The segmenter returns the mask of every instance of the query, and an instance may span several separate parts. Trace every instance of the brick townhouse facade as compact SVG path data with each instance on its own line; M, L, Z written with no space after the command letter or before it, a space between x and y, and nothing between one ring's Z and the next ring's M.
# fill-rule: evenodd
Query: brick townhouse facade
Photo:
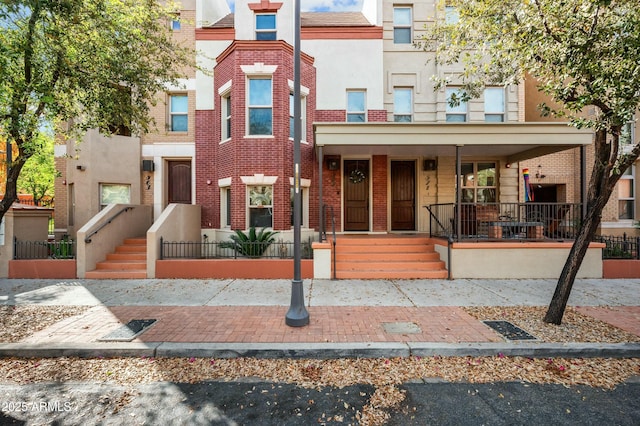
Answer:
M446 101L456 90L457 67L437 67L426 52L418 51L412 43L433 19L445 19L435 0L395 3L384 0L364 0L362 12L303 12L301 34L302 174L303 228L310 235L329 222L322 212L333 211L338 233L429 233L431 224L425 205L454 202L460 194L472 202L523 202L522 167L528 167L539 194L554 202L580 202L579 171L581 148L590 144L590 136L560 123L544 122L532 112L538 97L526 86L488 87L483 97L451 109ZM177 38L197 49L202 70L186 70L183 84L159 95L159 104L152 108L158 131L128 139L127 144L112 144L110 152L94 152L88 147L99 142L89 138L74 157L70 146L58 146L57 154L61 177L57 179L56 192L63 214L56 213L56 228L62 233L72 234L107 202L153 205L153 215L156 220L170 203L201 205L201 232L222 240L235 230L265 225L287 236L291 229L291 193L293 174L292 104L293 84L293 1L241 0L231 12L225 0L186 0L172 28ZM431 75L451 76L451 86L435 92ZM122 170L124 157L135 157L136 170ZM613 200L610 217L614 222L618 200ZM544 157L534 157L536 152L551 153ZM466 179L455 177L460 168Z

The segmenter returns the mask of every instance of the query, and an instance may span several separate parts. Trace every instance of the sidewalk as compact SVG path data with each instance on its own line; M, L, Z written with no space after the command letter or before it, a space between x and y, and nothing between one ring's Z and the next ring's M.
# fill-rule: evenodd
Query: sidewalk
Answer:
M509 340L464 311L465 306L547 306L556 284L551 280L305 280L305 301L310 317L309 326L294 328L286 326L284 320L289 304L292 283L288 280L17 280L0 279L0 305L74 305L90 307L85 313L62 320L18 343L0 343L0 356L193 356L220 357L243 356L274 357L340 357L464 355L517 355L541 357L573 356L640 357L640 343L611 344L574 342L567 343ZM633 280L576 280L568 305L578 307L580 312L640 336L640 283ZM124 324L134 319L141 320L156 319L155 323L130 341L103 341Z

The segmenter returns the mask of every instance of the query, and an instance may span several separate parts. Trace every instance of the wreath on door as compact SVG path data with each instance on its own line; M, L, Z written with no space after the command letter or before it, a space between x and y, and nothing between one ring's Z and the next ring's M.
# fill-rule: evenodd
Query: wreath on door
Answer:
M366 175L360 170L356 168L350 173L349 178L350 182L356 184L363 182L366 179Z

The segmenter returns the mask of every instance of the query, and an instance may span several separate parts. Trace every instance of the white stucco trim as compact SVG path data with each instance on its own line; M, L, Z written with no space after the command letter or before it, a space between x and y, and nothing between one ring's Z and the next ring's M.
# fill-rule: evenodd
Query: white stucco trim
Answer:
M273 75L276 71L278 67L277 65L266 65L263 63L255 63L252 65L242 65L240 66L244 74L258 75L262 74L263 75Z
M310 93L310 89L306 87L301 85L300 89L301 93L301 95L306 96L308 96ZM292 91L295 89L293 81L288 79L288 85L290 90Z
M170 84L165 85L166 90L171 92L174 91L196 91L196 79L178 79L178 85L174 85Z
M195 143L156 143L148 145L142 145L142 157L152 157L156 167L153 178L153 207L154 219L159 217L164 208L165 200L164 184L166 180L164 162L165 159L190 159L192 163L192 200L195 200L195 155Z
M229 80L221 86L218 90L218 94L221 96L230 90L232 86L232 80Z
M218 186L222 188L223 187L230 187L232 183L232 178L230 177L226 177L228 178L223 178L218 180Z
M263 174L255 174L252 176L240 176L241 181L246 185L274 185L278 178L277 176L266 176Z

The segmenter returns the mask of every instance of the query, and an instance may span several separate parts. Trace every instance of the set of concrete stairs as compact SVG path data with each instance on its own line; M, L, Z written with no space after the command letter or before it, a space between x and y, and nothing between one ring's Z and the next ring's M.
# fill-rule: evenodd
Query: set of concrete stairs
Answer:
M97 264L95 270L86 272L86 278L91 279L142 279L147 277L147 271L146 258L147 242L145 237L133 238L125 239L122 245L117 247L115 252L107 255L106 260Z
M448 273L443 262L428 237L410 235L353 235L337 236L335 250L336 279L442 279L448 277Z

